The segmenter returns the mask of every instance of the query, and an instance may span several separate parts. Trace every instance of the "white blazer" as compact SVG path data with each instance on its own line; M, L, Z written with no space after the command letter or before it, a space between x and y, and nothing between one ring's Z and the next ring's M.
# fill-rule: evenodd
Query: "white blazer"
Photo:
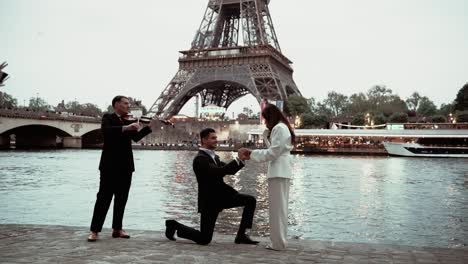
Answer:
M292 167L290 151L294 148L291 143L291 134L286 124L280 122L272 129L270 137L271 143L267 138L268 129L263 134L263 139L269 149L253 150L250 157L252 162L269 162L268 167L267 178L285 178L292 179Z

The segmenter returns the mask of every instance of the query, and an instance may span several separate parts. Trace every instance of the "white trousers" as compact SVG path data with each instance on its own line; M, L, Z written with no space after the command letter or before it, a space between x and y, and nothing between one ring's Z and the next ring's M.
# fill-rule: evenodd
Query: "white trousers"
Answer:
M286 178L269 178L268 181L269 203L269 217L271 248L277 250L282 250L286 249L287 245L288 212L289 193L290 183L290 179Z

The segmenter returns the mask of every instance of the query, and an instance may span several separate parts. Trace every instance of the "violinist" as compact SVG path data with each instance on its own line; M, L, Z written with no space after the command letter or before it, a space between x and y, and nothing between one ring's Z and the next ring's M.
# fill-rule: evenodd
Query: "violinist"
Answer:
M112 198L114 198L114 203L112 229L112 238L131 238L122 228L122 223L134 169L134 164L131 141L137 142L152 132L151 127L156 120L151 120L145 124L129 119L129 108L130 106L128 98L124 96L117 96L111 101L115 113L103 115L101 129L104 139L104 143L99 166L100 174L100 184L94 209L88 241L93 242L97 240L98 234L102 229Z

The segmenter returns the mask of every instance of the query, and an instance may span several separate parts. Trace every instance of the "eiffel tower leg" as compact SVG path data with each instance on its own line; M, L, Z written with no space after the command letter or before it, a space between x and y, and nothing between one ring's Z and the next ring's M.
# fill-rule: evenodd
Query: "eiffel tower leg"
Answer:
M193 75L193 71L184 70L180 69L177 73L158 98L153 104L147 114L154 115L160 117L172 104L177 95L183 90L187 82L187 81L191 79Z

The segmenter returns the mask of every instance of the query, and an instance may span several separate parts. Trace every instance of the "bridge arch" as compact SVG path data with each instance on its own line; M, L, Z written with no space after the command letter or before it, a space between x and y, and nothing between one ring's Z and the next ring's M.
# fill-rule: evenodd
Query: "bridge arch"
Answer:
M16 148L55 148L61 146L64 138L72 137L72 135L65 131L53 126L36 124L29 125L24 125L18 126L2 132L0 135L4 144L5 145L9 145L9 142L11 135L14 135Z
M95 129L90 131L86 133L81 136L82 142L82 147L85 148L93 148L100 147L103 143L103 137L100 127L99 129Z

